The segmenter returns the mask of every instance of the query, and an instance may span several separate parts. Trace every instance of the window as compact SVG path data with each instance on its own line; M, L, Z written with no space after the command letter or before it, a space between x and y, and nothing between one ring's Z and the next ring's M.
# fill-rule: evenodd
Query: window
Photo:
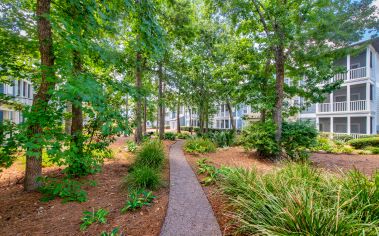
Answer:
M369 58L370 62L370 68L374 67L373 66L372 60L373 58L372 59L373 55L371 50L370 52L370 60Z
M353 93L355 94L351 94L351 101L355 101L360 100L360 93Z
M23 85L23 97L27 97L28 92L27 89L28 91L28 86L26 82L24 80Z
M229 129L229 120L225 120L225 129Z
M17 94L15 95L20 96L21 94L21 89L22 83L19 79L17 82Z

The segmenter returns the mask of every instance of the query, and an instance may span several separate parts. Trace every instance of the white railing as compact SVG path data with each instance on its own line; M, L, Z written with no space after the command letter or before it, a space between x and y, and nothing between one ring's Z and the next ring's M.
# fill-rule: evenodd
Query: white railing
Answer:
M330 103L320 103L319 106L319 112L330 112Z
M328 135L330 139L334 138L348 135L352 137L354 139L361 138L369 136L369 134L353 133L347 134L349 133L337 133L323 132L319 132L322 133L325 135Z
M361 68L351 69L350 72L350 80L358 79L363 78L367 77L366 76L366 67L359 67Z
M350 104L350 110L353 111L363 111L367 110L367 101L365 100L357 100L355 101L351 101Z
M346 111L347 109L347 103L346 101L344 102L335 102L333 105L333 111L338 112L342 111Z
M367 68L365 67L359 67L361 68L352 69L346 73L341 73L334 75L334 77L327 81L324 81L320 83L322 85L327 83L334 82L340 80L345 81L350 80L354 80L364 78L368 77L367 76Z

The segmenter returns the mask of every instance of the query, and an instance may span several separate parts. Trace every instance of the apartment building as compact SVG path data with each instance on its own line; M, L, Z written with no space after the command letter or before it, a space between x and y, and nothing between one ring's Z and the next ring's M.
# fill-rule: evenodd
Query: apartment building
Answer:
M34 90L33 92L33 87L30 81L26 80L14 80L12 84L0 84L0 93L4 94L11 97L15 101L22 104L27 105L32 105ZM22 112L16 110L10 105L4 104L0 104L0 122L7 120L11 121L17 124L23 122Z
M340 88L332 93L327 95L325 100L321 103L313 104L297 115L298 116L291 117L291 121L296 119L313 121L320 132L332 133L334 135L343 135L348 134L354 137L358 137L366 135L379 133L379 38L370 41L367 46L359 52L353 55L349 55L337 61L336 65L345 67L347 72L336 75L330 81L342 80L343 82ZM241 129L246 126L248 120L254 120L259 119L259 113L253 112L250 107L242 104L233 108L233 115L235 124L237 129ZM225 104L215 104L216 114L211 118L210 127L220 129L228 129L232 128L231 122L228 111ZM179 114L181 126L190 126L191 121L193 126L198 126L197 114L195 109L186 109L182 107ZM166 115L166 125L172 129L176 129L176 112L168 111ZM299 104L300 105L304 104L303 98L295 98L289 103L293 105ZM362 45L367 43L369 42L362 42Z
M336 75L331 81L342 80L343 82L340 88L330 94L326 95L326 99L321 103L314 104L304 111L299 114L300 119L314 120L320 132L326 132L338 135L348 134L356 137L378 133L379 127L379 104L378 100L379 96L379 38L372 41L368 46L358 53L354 55L348 55L335 63L346 68L347 72Z

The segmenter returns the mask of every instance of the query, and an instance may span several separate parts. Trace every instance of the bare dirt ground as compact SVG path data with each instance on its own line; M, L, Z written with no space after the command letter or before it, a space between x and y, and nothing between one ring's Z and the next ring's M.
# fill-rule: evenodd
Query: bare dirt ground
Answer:
M379 170L379 155L370 155L336 154L329 154L313 153L310 159L313 164L318 167L328 170L336 172L342 171L346 172L347 171L355 168L367 175L370 176Z
M198 167L196 161L201 158L205 157L209 159L209 162L217 167L225 166L234 167L240 167L248 169L256 168L258 172L265 173L280 167L280 164L260 159L254 152L246 152L242 147L230 147L232 148L219 149L214 153L199 155L185 154L187 160L200 181L206 176L197 174ZM311 157L311 161L316 166L331 171L340 172L341 170L346 171L356 168L365 174L370 175L379 169L379 155L348 155L322 154L314 153ZM204 191L212 207L218 222L224 235L229 235L233 234L233 225L231 224L231 220L227 213L229 211L226 200L218 190L217 185L206 186L202 185Z
M167 162L163 173L163 177L166 182L165 186L154 193L157 198L153 204L135 212L121 214L120 211L126 201L127 193L122 189L121 184L122 180L127 173L128 168L134 160L133 156L124 150L125 138L119 138L111 147L115 153L115 158L105 161L102 172L88 177L86 179L96 180L97 185L93 187L89 186L85 188L88 194L88 201L83 203L72 202L63 204L59 198L45 203L40 201L41 194L37 192L30 193L26 193L22 191L21 179L23 174L18 165L14 166L4 172L5 175L0 178L0 200L0 235L99 235L104 231L110 232L113 228L118 227L123 234L132 235L158 235L160 231L166 212L168 201L168 195L169 167ZM101 208L108 210L107 224L93 224L84 232L80 231L81 218L85 210L92 211ZM44 169L44 173L50 175L55 175L59 172L59 168L54 167ZM166 152L172 142L165 142Z

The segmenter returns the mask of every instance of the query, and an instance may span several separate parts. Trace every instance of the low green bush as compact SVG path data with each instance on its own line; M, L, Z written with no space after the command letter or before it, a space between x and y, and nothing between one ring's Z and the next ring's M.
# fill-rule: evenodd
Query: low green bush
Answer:
M352 146L357 149L362 149L369 146L378 147L379 147L379 137L369 137L367 138L362 138L350 140L349 143Z
M161 182L160 170L158 169L147 166L143 166L139 165L134 167L132 171L125 177L124 182L124 186L128 188L135 189L145 188L148 189L157 189Z
M128 199L125 204L123 208L121 209L121 213L124 213L128 211L133 211L137 209L141 208L146 205L150 205L151 202L156 198L151 191L147 191L143 189L140 189L132 191L128 194Z
M82 224L80 226L80 230L84 231L85 230L91 225L94 223L100 223L104 224L107 222L106 218L109 213L108 211L103 209L99 209L99 210L95 212L94 209L91 213L91 211L84 211L83 214L84 216L80 219L82 220Z
M142 145L140 149L137 153L136 158L134 165L135 166L145 166L153 168L161 168L163 165L165 157L164 148L162 143L158 140L150 140Z
M210 134L209 138L219 147L228 147L232 146L235 142L236 134L234 131L222 131L220 132L216 132L210 133Z
M83 184L78 181L66 178L62 179L50 178L47 177L38 179L42 185L38 190L44 195L40 200L45 202L52 200L57 197L61 198L63 203L74 201L83 202L87 201L87 192L82 189Z
M184 146L184 150L189 153L207 153L216 151L216 147L214 143L211 140L203 138L193 138L195 139L190 139L185 142Z
M371 146L367 147L364 149L369 151L373 154L379 154L379 147L374 147Z
M181 132L182 133L177 133L176 136L176 138L181 139L187 139L191 138L191 135L187 133Z
M137 150L137 145L134 141L128 140L126 143L127 150L130 152L135 153Z
M171 132L165 132L164 135L164 139L167 140L175 140L176 138L176 137L175 133Z
M273 122L256 122L251 125L245 128L242 133L241 141L245 149L252 150L256 149L260 156L273 156L279 154L280 148L275 141L275 126Z
M347 135L341 135L333 137L333 140L345 142L347 142L353 139L354 138L350 135L346 134Z
M256 170L234 169L226 173L220 183L221 189L228 198L233 211L230 212L236 227L236 234L247 235L377 235L379 228L379 172L372 181L357 171L351 172L345 176L329 174L305 164L296 164L290 163L282 169L263 175L259 174Z

